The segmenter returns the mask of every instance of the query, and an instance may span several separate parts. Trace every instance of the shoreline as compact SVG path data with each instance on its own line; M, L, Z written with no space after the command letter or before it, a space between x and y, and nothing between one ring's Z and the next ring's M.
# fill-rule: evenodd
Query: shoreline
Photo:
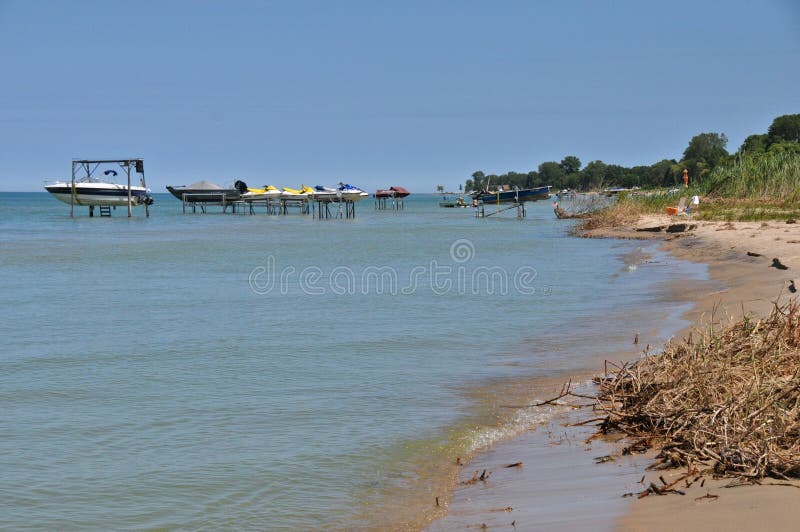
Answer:
M788 289L788 282L800 274L800 226L772 221L768 222L700 222L689 235L667 239L662 247L680 259L708 264L711 278L723 284L723 291L695 296L695 306L686 314L693 327L681 332L682 337L713 322L723 325L743 317L743 313L757 319L766 316L777 302L783 303L795 297ZM800 515L800 508L792 504L796 497L796 488L800 486L799 481L783 482L768 478L762 480L762 485L745 485L731 488L732 478L715 479L708 476L704 486L695 485L685 490L686 496L649 497L631 501L626 513L615 523L618 530L643 530L710 529L714 530L749 529L794 530ZM665 222L666 216L645 218L635 227L646 227ZM682 470L664 471L667 483L683 474ZM773 257L789 268L782 270L771 267Z
M785 487L748 486L719 490L732 479L712 480L710 476L704 487L693 486L686 496L648 497L642 500L620 497L624 493L642 491L640 479L648 483L645 467L650 464L647 454L606 464L594 464L592 458L613 447L611 442L594 442L586 448L574 448L570 454L562 454L560 468L550 474L578 476L574 491L561 493L563 497L594 497L605 503L593 506L593 520L576 515L564 521L531 522L530 518L542 519L542 514L524 511L536 500L547 501L547 487L536 484L534 466L510 476L499 463L510 459L509 448L518 454L527 445L539 446L536 450L527 450L528 456L550 460L552 442L537 433L554 433L552 428L538 427L531 433L487 449L462 471L459 479L462 483L453 496L447 515L429 526L428 530L447 530L454 526L529 527L545 527L549 529L592 528L628 530L669 530L693 527L736 529L745 523L776 529L787 529L800 515L788 502L796 490ZM676 259L708 265L709 282L676 282L669 289L674 300L691 303L692 307L681 316L689 324L677 332L674 338L683 338L712 322L723 325L742 316L743 310L748 316L761 317L768 313L776 300L786 301L790 295L786 287L800 265L800 226L778 222L760 223L690 222L694 227L688 232L673 234L636 230L672 223L668 216L645 217L633 226L589 231L583 237L652 240L659 242L659 247ZM563 427L568 423L591 418L590 412L579 412L553 420L569 439L587 439L592 427ZM491 482L462 486L473 470L488 467L496 474ZM769 267L774 257L790 268L782 271ZM602 366L580 376L584 380L602 372ZM618 359L631 360L631 354L618 353ZM569 513L569 505L561 501L562 511ZM651 352L660 352L662 345L654 345ZM497 512L498 508L514 508L507 512ZM655 474L667 477L670 471Z

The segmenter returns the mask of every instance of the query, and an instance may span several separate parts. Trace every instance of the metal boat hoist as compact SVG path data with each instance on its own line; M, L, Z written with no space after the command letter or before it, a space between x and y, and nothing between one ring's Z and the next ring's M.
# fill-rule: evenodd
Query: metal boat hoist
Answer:
M403 197L399 197L393 192L386 195L381 195L373 194L375 210L404 210L404 201Z
M525 202L520 199L518 190L517 189L513 202L501 202L499 195L497 201L493 201L487 202L483 200L478 200L477 204L474 206L476 218L486 218L512 209L516 209L517 219L521 219L525 218L527 214L525 206ZM496 209L494 211L487 213L485 209L486 205L496 205Z

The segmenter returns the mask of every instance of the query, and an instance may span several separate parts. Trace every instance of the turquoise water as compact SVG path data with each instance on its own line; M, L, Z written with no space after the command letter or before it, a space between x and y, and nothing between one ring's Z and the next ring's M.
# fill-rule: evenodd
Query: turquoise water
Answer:
M510 379L553 375L585 366L588 357L629 345L633 327L671 335L682 307L665 299L665 286L673 279L706 275L700 266L677 262L646 245L650 261L632 263L629 257L642 243L569 238L567 222L555 220L548 201L529 205L527 218L474 219L471 209L440 209L435 196L411 195L402 212L374 211L370 199L359 204L355 220L315 220L310 216L182 214L179 201L159 193L148 220L139 209L131 220L118 208L111 218L68 217L69 207L42 193L1 193L0 198L0 365L0 528L58 528L317 528L377 524L363 516L404 501L402 494L428 482L420 472L442 457L442 447L471 451L541 420L534 415L497 428L497 415L483 425L470 391ZM412 505L403 510L410 516L423 510ZM644 312L658 302L659 314Z

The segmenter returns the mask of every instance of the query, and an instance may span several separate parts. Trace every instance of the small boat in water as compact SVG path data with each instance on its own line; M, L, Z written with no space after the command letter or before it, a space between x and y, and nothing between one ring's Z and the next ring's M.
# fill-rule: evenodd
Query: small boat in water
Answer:
M551 186L543 186L529 189L522 189L500 190L493 192L480 192L474 195L473 197L485 203L522 203L530 201L535 201L549 198Z
M410 192L406 189L402 187L397 186L393 186L386 189L379 189L375 192L374 197L377 198L404 198L410 195Z
M439 203L439 206L445 208L465 208L469 206L464 200L463 195L458 195L455 200L450 199L446 194Z
M171 186L166 187L169 192L178 199L185 202L190 203L221 204L235 201L239 199L241 195L241 191L235 187L229 188L225 188L214 183L204 180L202 180L189 185Z

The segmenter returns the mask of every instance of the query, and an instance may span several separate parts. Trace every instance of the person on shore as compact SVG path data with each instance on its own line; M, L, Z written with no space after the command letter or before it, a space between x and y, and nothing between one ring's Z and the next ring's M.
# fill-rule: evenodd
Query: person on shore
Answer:
M683 172L683 176L684 188L688 188L688 184L689 178L688 173L688 169L684 169Z

